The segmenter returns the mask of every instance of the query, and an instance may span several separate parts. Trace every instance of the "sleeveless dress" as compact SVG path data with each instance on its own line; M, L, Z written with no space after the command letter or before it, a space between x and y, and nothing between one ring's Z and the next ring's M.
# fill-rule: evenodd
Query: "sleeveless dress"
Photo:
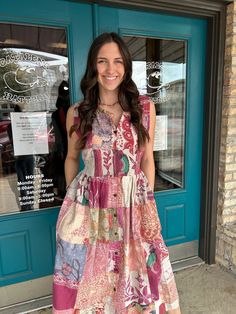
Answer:
M57 224L57 249L55 263L53 290L53 313L68 314L132 314L136 313L157 314L163 313L168 310L178 308L179 304L178 295L174 277L169 259L169 255L161 234L161 228L153 193L144 174L140 168L143 151L138 148L136 131L130 121L130 116L129 112L123 112L117 128L114 124L110 114L105 111L97 110L93 123L91 132L82 151L82 156L85 167L75 178L70 185L60 211ZM150 103L147 97L141 96L140 100L143 110L142 122L145 128L149 129L149 113ZM77 111L75 106L75 122L78 122Z

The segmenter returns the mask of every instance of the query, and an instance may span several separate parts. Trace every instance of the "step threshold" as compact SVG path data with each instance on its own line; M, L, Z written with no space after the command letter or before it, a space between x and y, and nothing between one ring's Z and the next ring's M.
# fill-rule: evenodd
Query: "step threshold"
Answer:
M195 257L191 257L181 260L175 261L171 263L173 271L175 272L188 268L201 265L206 263L199 257L197 256L193 256Z
M36 299L34 299L27 301L15 304L5 307L0 308L0 314L24 314L34 312L34 311L43 309L48 308L52 306L52 296L50 295L48 296L43 297Z

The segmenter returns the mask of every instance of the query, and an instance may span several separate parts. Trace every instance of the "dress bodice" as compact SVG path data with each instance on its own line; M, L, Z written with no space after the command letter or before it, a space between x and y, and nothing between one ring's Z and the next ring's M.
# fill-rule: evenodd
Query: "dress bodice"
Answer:
M143 153L143 150L138 147L138 140L137 133L134 126L130 120L130 112L123 112L117 126L114 125L111 114L104 110L98 109L92 125L92 130L87 139L86 144L82 152L82 156L85 167L83 171L89 176L95 177L110 176L115 176L134 175L140 173L140 164ZM148 98L143 96L140 99L143 110L142 118L142 122L147 131L149 127L149 113L150 103Z

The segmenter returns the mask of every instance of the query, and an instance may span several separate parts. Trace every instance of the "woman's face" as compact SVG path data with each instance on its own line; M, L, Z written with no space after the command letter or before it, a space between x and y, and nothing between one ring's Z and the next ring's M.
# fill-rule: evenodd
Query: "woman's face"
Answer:
M102 45L100 49L97 56L97 62L98 82L100 91L116 91L121 83L125 72L123 59L120 52L119 48L117 44L113 42Z

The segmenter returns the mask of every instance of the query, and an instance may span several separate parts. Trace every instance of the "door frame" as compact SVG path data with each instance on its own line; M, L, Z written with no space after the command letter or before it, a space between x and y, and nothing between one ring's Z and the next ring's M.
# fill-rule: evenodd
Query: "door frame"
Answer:
M121 8L172 14L172 15L185 16L201 18L207 18L207 35L205 83L205 104L203 130L202 180L201 185L201 201L199 253L199 257L208 264L215 263L216 236L218 187L220 146L221 119L223 88L224 58L226 18L226 6L233 1L223 0L213 0L209 1L199 0L182 0L180 4L173 0L131 0L127 2L126 0L91 0L86 2L93 3L95 13L96 11L96 6L99 5ZM66 0L71 1L82 2L79 0Z

